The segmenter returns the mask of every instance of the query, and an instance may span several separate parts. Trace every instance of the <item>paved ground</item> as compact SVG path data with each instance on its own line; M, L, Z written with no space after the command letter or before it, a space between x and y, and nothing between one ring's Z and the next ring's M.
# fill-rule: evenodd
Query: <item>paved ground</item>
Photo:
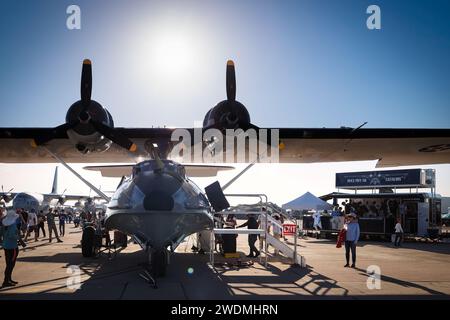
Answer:
M395 249L389 243L373 242L361 242L358 248L358 256L357 269L344 268L344 250L335 248L334 241L310 239L299 240L299 250L306 258L307 268L291 267L288 259L269 257L268 269L256 261L253 266L240 268L218 266L215 271L209 267L209 256L190 253L192 241L184 242L172 256L167 276L158 280L159 289L153 289L139 277L140 268L139 263L144 262L147 258L137 245L131 244L111 261L105 256L94 259L83 258L79 246L81 230L69 226L63 243L50 243L44 238L38 242L30 242L28 248L20 252L13 278L20 283L15 287L0 290L0 299L216 299L305 299L330 298L361 299L377 297L390 298L409 298L413 296L417 298L450 299L450 244L430 244L406 243L403 248ZM381 289L370 290L367 286L368 276L365 269L372 265L380 266L381 274ZM77 289L67 287L71 265L79 266L80 270L81 287ZM240 236L238 244L240 252L247 253L246 236ZM1 251L0 270L4 269L4 255ZM188 271L189 267L193 269L192 275Z

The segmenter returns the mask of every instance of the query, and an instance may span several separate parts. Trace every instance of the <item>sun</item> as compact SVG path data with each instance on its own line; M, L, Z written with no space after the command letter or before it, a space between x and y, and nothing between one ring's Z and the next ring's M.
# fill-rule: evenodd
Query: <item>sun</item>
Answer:
M179 76L186 76L189 72L194 70L197 46L192 36L188 33L181 30L166 30L155 35L151 44L150 54L153 66L156 72L166 74L167 77L173 78Z

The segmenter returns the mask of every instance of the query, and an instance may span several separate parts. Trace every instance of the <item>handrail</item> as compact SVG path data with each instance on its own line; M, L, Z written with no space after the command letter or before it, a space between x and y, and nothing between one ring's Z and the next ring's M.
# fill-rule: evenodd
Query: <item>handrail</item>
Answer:
M267 195L263 194L224 194L224 196L229 197L245 197L249 198L251 197L260 199L261 208L261 212L257 214L261 214L263 213L262 208L263 204L267 205L268 199ZM265 261L264 264L266 268L268 259L267 252L268 248L267 243L267 241L264 250ZM211 250L210 251L210 261L212 265L213 269L214 267L214 254L212 249ZM234 213L226 212L221 212L217 213L214 214L232 214ZM213 248L214 244L213 241L214 243L213 237L211 237L211 248L212 248ZM264 235L267 239L267 228L265 228L264 230ZM265 214L266 224L267 227L267 214ZM213 236L215 234L214 230L213 232ZM252 229L255 230L261 230L259 229ZM261 231L260 235L262 235L263 234ZM264 203L263 199L264 197L265 201ZM261 261L261 255L260 257L260 263ZM232 230L234 229L230 229L228 230Z
M265 267L267 267L268 257L268 250L269 242L274 245L275 238L268 233L268 222L272 223L283 230L283 225L277 220L268 214L268 211L262 211L264 204L267 209L268 197L264 194L223 194L227 197L259 198L260 200L261 211L229 211L215 212L214 214L220 215L239 214L264 215L266 228L262 229L231 229L233 228L226 229L214 228L212 234L258 234L265 237L264 248ZM294 248L293 249L278 240L279 244L276 246L281 247L289 248L290 254L292 251L292 258L295 264L301 263L303 266L303 257L300 256L300 262L297 255L297 229L296 227ZM210 250L210 259L212 267L214 268L214 255L213 250ZM214 237L211 237L211 249L214 245ZM260 255L260 263L262 257Z

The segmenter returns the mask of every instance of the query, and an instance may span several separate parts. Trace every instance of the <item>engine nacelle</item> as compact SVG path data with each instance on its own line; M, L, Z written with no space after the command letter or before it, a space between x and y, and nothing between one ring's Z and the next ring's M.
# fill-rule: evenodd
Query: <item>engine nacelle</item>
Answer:
M67 130L67 135L78 151L84 154L91 152L98 152L107 151L113 142L107 138L96 130L92 123L89 123L91 119L103 124L113 129L114 125L113 119L109 112L97 102L93 100L90 101L89 107L85 110L83 110L83 106L81 100L74 103L69 109L66 115L66 123L70 123L79 120L79 124L74 127L74 128Z
M204 119L203 124L203 128L215 128L220 130L229 129L234 129L241 128L245 130L248 129L251 123L249 113L244 105L237 101L233 101L226 100L219 102L216 106L209 110Z

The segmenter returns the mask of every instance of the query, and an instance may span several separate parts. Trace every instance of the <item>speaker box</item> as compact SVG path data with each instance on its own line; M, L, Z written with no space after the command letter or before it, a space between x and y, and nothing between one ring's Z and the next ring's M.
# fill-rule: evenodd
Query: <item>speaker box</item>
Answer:
M219 212L230 207L230 205L227 200L218 181L216 181L210 185L205 188L205 191L208 198L212 206L216 212Z

